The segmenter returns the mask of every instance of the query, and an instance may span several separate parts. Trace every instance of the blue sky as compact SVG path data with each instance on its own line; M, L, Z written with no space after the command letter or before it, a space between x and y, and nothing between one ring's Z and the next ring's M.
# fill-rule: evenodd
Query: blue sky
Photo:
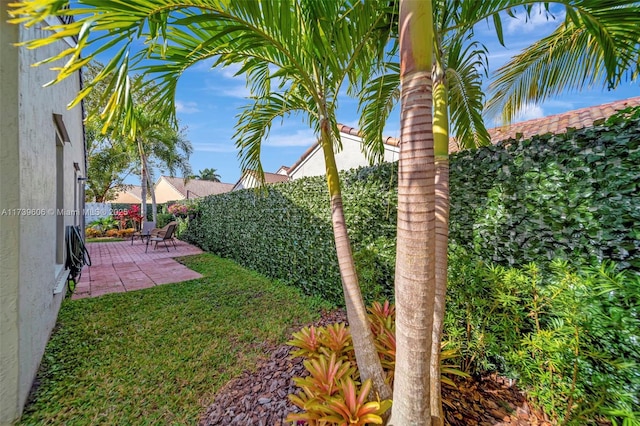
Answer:
M245 98L249 94L244 76L233 76L238 68L223 68L211 69L210 63L203 62L184 73L179 82L176 100L177 114L182 126L187 128L187 137L195 148L190 160L194 172L206 168L214 168L221 176L223 182L234 183L239 179L241 173L236 149L233 141L234 127L239 109L248 102ZM544 14L535 14L529 22L505 17L503 24L506 47L499 44L492 26L483 22L476 27L476 34L488 47L490 54L489 60L490 72L496 69L513 55L536 40L549 33L565 17L562 11L555 14L557 21L549 20ZM317 138L300 117L293 116L275 122L268 139L263 143L262 158L264 170L274 172L282 165L291 166ZM516 121L521 121L545 116L640 95L640 84L636 83L624 83L614 91L607 91L599 87L577 93L568 93L538 105L527 105ZM341 101L337 121L357 128L358 118L356 101L345 97ZM386 126L385 136L399 137L399 115L397 107ZM496 123L488 122L487 127L493 127Z

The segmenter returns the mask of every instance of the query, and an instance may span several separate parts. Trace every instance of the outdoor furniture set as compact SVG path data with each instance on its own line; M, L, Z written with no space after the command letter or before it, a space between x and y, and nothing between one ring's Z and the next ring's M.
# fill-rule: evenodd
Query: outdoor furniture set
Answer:
M169 223L163 228L155 228L155 222L150 221L143 223L141 230L132 234L131 242L133 246L134 239L139 238L146 243L145 253L147 252L150 243L154 243L154 251L157 247L158 243L163 243L168 252L169 251L169 247L167 243L169 240L173 245L176 250L177 250L174 237L175 237L175 231L177 226L177 222L173 221Z

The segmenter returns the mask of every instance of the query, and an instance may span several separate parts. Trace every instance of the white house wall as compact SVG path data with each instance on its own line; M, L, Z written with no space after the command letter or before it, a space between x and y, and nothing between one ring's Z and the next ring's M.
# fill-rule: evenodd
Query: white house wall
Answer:
M81 107L67 110L66 105L74 98L80 87L79 75L74 76L53 87L42 88L54 75L49 65L33 68L31 64L68 47L63 41L34 51L15 47L11 43L45 35L39 28L26 29L6 23L4 17L0 21L0 90L2 102L0 106L1 149L0 166L0 261L2 268L0 291L0 365L0 425L10 424L20 416L58 313L65 292L54 294L54 290L68 275L56 257L57 245L65 246L57 237L57 222L62 216L62 229L68 225L80 225L84 194L78 177L86 177ZM62 207L57 200L57 158L56 135L60 133L53 119L53 114L60 114L70 142L63 142L61 150ZM2 16L6 17L6 3L2 2Z
M369 162L361 150L362 144L360 138L344 133L340 133L342 144L342 150L335 153L336 163L338 170L347 170L364 166L368 166ZM290 171L290 179L297 179L308 176L316 176L325 175L326 171L324 158L320 146L317 146L311 154L294 170ZM398 161L398 151L397 147L385 145L384 162Z

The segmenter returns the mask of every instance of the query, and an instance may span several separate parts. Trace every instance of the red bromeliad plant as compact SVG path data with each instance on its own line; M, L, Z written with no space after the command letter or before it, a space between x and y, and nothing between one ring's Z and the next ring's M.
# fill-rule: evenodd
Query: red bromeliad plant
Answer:
M359 384L360 377L356 364L349 328L343 322L323 327L307 327L294 334L288 344L297 348L291 355L309 358L303 363L310 375L304 378L294 378L294 382L303 391L289 397L292 403L304 411L291 414L286 419L291 422L300 422L312 426L382 424L382 417L392 404L390 400L380 401L377 397L366 403L371 387L370 381ZM387 377L387 382L392 386L396 355L395 320L395 307L387 301L383 303L374 302L370 308L368 317L376 348ZM441 350L441 383L455 388L455 383L444 374L466 376L466 374L449 362L458 355L455 350Z
M371 381L367 380L361 387L358 393L355 382L349 378L340 383L341 393L339 398L330 398L325 406L321 407L321 411L324 411L327 415L321 419L330 424L336 424L342 426L358 426L372 424L382 424L383 420L382 416L391 406L391 400L379 401L379 400L367 402L369 394L371 390Z
M303 392L289 396L292 403L302 409L302 413L291 413L286 420L290 422L304 422L309 426L332 425L354 425L381 424L384 412L388 410L391 405L391 400L367 402L371 387L371 381L367 380L361 387L353 378L357 371L350 361L338 359L336 354L332 353L329 357L322 355L304 362L305 367L310 375L304 378L293 378L296 385L301 388Z

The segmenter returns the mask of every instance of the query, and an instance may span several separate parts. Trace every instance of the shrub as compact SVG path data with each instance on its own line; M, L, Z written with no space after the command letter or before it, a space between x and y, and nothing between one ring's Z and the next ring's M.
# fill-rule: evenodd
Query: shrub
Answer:
M117 236L121 238L130 238L131 236L135 231L135 229L133 228L126 228L128 229L123 229L118 232Z
M89 227L102 233L106 232L108 230L117 228L118 223L111 215L106 217L102 218L91 223Z
M113 215L114 219L119 222L120 229L125 229L128 227L132 227L136 228L139 227L142 217L140 213L140 207L137 205L132 205L126 209L117 210Z
M311 177L283 184L269 185L261 192L242 190L204 198L199 204L199 212L183 234L182 238L216 254L233 259L245 266L303 289L304 293L320 295L328 301L338 304L344 303L333 237L326 183L323 177ZM364 168L341 173L344 189L345 215L361 275L366 282L364 296L367 301L392 295L395 251L396 179L392 163L379 168Z
M156 226L157 228L161 228L165 226L169 223L174 220L174 218L172 214L162 213L158 213L157 216L157 221Z
M549 273L543 273L534 263L518 269L485 265L456 248L450 262L450 277L445 328L446 339L458 343L461 357L460 363L466 371L479 372L496 369L517 379L535 403L557 421L575 425L596 424L603 416L618 424L635 424L640 410L640 350L637 344L640 338L640 277L630 272L615 272L616 268L611 263L598 267L571 268L565 261L553 261L549 267Z
M121 231L117 229L111 229L107 231L106 230L105 235L107 237L113 238L119 236Z
M486 261L505 265L522 266L532 261L544 265L556 258L578 260L586 264L600 263L604 260L614 260L620 269L630 269L640 273L640 211L638 203L638 165L640 161L640 119L623 113L614 116L603 125L557 135L548 134L521 141L511 140L479 149L463 151L452 156L450 164L451 209L450 240L465 247Z
M85 234L87 238L94 238L101 237L103 236L103 232L99 229L98 229L91 227L87 227L85 230Z

